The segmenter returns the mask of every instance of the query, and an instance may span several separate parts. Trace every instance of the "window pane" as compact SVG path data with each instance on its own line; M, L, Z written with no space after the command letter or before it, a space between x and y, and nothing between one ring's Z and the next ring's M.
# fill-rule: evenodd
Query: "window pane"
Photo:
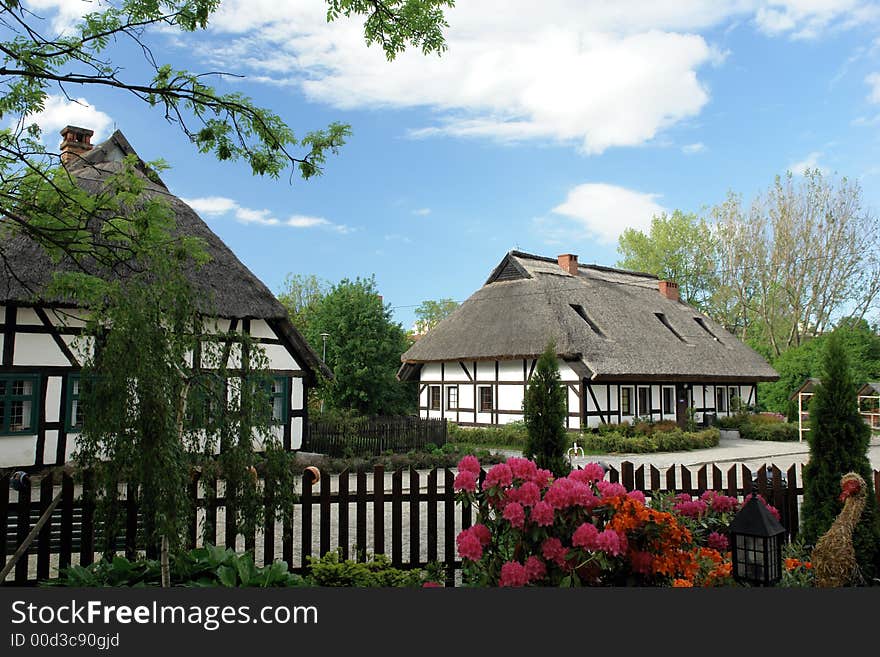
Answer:
M17 396L29 396L33 394L33 384L31 380L23 379L18 380L13 380L12 385L12 395Z
M273 410L272 414L273 420L277 421L282 422L284 418L284 410L283 403L284 401L282 396L277 396L273 398Z
M10 427L10 431L15 432L21 432L31 429L32 401L29 400L25 401L11 401Z

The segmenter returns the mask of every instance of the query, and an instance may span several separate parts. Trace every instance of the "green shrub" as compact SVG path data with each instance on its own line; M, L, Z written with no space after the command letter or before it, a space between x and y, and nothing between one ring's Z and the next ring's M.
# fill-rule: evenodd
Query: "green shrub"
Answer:
M454 443L460 443L498 447L524 448L526 444L528 435L524 422L517 421L495 427L461 427L454 423L448 423L448 441Z
M305 586L304 578L289 571L286 563L280 560L264 567L255 566L252 553L239 554L230 548L207 546L176 554L170 560L170 577L172 586L205 587L221 586L230 587L260 587ZM129 560L118 556L109 561L101 559L86 567L75 565L63 570L53 585L76 587L132 587L161 586L160 561L148 559Z
M319 558L310 558L309 575L307 579L311 585L326 587L420 587L427 581L437 581L436 574L421 569L403 570L393 567L389 559L383 555L376 555L368 561L362 562L343 560L338 552L330 552Z
M613 453L646 453L710 448L718 445L719 437L719 432L717 428L711 428L696 432L686 432L677 427L669 431L656 431L651 435L634 435L628 436L617 432L594 433L584 434L583 443L585 449L598 450Z
M764 441L795 441L799 440L799 434L797 424L777 422L772 423L750 422L744 423L740 428L740 436L746 439Z

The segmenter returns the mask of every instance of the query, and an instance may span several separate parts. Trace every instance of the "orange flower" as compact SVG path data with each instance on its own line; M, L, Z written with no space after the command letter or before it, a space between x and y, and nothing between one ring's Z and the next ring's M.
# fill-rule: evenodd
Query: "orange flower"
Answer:
M812 567L812 566L811 562L803 562L802 565L807 569L811 569Z
M675 579L672 584L673 587L680 588L688 588L693 587L693 583L689 580L685 579Z

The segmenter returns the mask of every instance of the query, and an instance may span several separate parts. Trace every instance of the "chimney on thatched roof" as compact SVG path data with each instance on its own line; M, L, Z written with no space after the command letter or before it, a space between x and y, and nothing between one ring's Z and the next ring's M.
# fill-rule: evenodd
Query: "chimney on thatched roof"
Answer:
M573 276L578 276L578 256L574 254L563 254L557 256L557 261L560 267L569 274Z
M679 301L679 289L678 284L672 281L664 280L660 280L658 283L658 288L661 295L668 299L675 301Z
M95 131L80 127L69 125L61 130L63 140L60 146L62 164L67 165L72 161L81 158L84 154L93 149L90 139Z

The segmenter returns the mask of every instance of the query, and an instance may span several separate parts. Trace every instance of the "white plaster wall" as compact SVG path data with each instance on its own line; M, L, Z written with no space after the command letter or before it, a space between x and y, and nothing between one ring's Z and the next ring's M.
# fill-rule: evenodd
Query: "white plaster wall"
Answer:
M57 422L62 418L58 417L61 404L61 395L62 377L56 376L49 376L47 379L47 391L44 411L44 415L47 422Z
M296 377L291 379L291 407L296 410L304 408L304 392L303 379Z
M427 363L423 365L420 378L424 381L439 381L441 378L441 367L440 363Z
M23 307L19 307L16 314L16 323L19 325L38 325L42 326L43 324L36 313L32 308Z
M15 435L0 437L0 467L11 467L34 463L35 459L36 435Z
M295 450L301 449L303 436L303 417L292 418L291 425L291 448Z
M572 382L576 382L580 380L579 376L569 365L562 361L559 361L558 366L560 377L562 381Z
M479 413L478 411L477 416L477 423L486 424L491 424L493 421L493 414L488 412L484 413Z
M475 409L474 386L469 384L467 385L459 385L459 407L467 409Z
M38 334L17 333L15 337L15 344L13 364L18 365L41 366L70 366L71 364L51 336Z
M499 424L507 424L515 421L519 421L523 420L523 414L500 414L499 417Z
M268 369L285 370L297 370L301 369L298 363L283 345L264 344L260 346L263 350L269 362Z
M477 381L496 381L495 372L495 367L496 361L477 361Z
M462 368L458 361L445 362L445 367L444 380L464 383L469 381L468 376Z
M522 409L523 397L523 385L510 384L506 385L502 384L498 386L498 399L496 402L496 408L500 410L514 410L518 411Z
M250 323L250 334L252 337L265 338L276 338L278 337L265 320L259 319L252 319Z
M523 373L522 360L504 360L499 362L499 381L517 381L521 382L523 379Z
M94 339L88 336L78 336L62 335L62 340L65 342L80 364L82 364L91 353Z
M58 443L59 433L57 430L46 430L45 435L45 440L43 454L43 463L48 464L54 464L56 460L56 452Z

